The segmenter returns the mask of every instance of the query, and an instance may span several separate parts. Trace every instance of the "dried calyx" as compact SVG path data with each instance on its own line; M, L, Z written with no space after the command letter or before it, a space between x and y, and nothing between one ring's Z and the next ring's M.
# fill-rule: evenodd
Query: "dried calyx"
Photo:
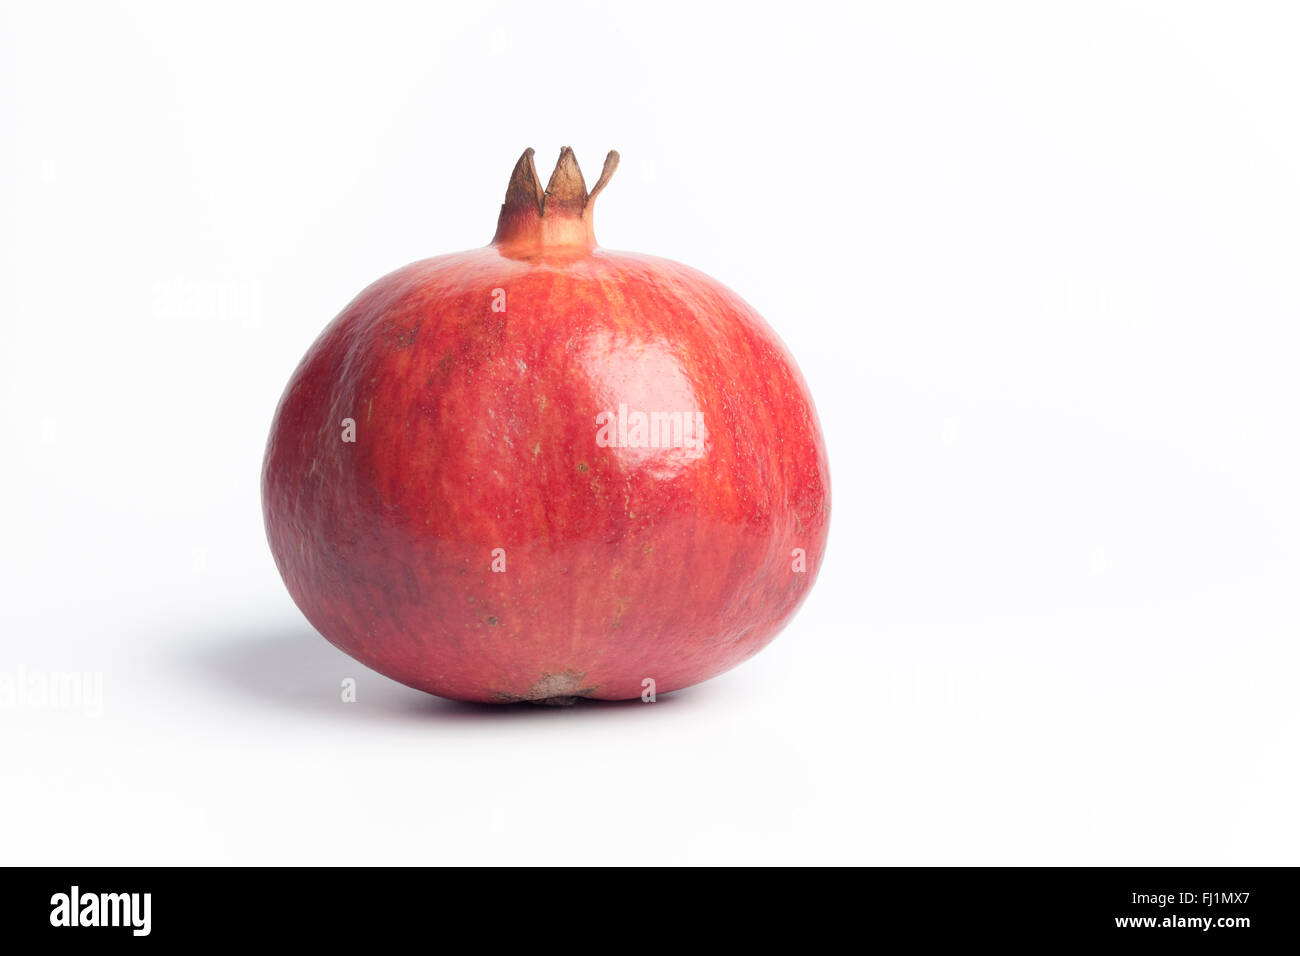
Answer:
M493 244L512 247L553 246L593 247L596 243L592 226L592 208L595 198L608 183L619 163L619 153L611 150L606 158L600 177L589 193L572 149L564 146L548 184L543 191L534 163L532 147L524 151L511 176Z

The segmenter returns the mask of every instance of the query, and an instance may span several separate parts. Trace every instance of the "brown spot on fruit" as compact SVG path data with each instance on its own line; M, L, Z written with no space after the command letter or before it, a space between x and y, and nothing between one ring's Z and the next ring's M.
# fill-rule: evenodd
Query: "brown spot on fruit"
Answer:
M573 671L566 672L545 674L540 678L522 695L510 694L498 692L493 696L500 702L525 702L547 706L571 706L579 699L588 696L596 690L596 686L583 686L584 673Z
M412 326L404 330L400 329L394 332L392 340L396 349L405 349L413 345L422 323L417 320Z

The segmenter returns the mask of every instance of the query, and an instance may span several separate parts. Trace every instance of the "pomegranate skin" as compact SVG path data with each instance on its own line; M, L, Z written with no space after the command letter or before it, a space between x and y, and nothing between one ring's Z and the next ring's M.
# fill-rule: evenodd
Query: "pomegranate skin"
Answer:
M698 271L668 260L577 246L520 246L499 242L483 249L416 262L370 285L328 326L295 370L275 415L262 471L264 517L274 559L296 604L321 635L360 662L397 681L442 697L483 702L631 699L685 688L729 669L764 647L792 616L812 586L824 553L829 519L828 465L813 403L792 359L758 314L728 289ZM644 445L615 425L621 411L702 416L701 440Z

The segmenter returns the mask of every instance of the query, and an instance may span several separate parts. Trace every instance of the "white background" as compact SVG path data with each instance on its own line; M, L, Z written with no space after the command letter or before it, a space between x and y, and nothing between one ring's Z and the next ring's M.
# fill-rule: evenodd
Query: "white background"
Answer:
M1273 864L1297 862L1297 641L1300 246L1300 19L1284 5L982 4L258 4L5 4L0 19L0 312L3 316L2 645L3 863L714 862ZM435 700L368 672L315 636L284 591L264 540L257 477L272 410L295 363L322 327L365 284L408 261L486 243L514 160L530 144L546 177L560 145L573 145L591 181L611 146L624 160L597 213L600 243L680 259L716 276L759 308L797 357L819 406L833 468L834 514L825 571L797 620L759 657L719 679L649 704L484 710ZM70 670L103 674L102 714L44 706L18 680ZM357 677L360 701L339 703L339 681Z

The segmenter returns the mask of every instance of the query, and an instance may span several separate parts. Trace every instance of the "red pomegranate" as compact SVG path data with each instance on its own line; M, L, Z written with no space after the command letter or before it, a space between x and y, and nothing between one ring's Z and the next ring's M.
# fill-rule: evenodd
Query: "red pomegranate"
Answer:
M275 414L262 472L264 516L274 559L295 602L321 634L360 662L398 681L442 697L484 702L648 699L717 676L762 649L792 616L812 585L823 556L829 521L828 465L813 403L792 358L758 314L719 282L676 262L597 248L591 206L618 164L613 151L590 194L572 152L566 147L544 192L528 149L514 169L493 241L487 248L415 262L373 283L328 326L295 370Z

